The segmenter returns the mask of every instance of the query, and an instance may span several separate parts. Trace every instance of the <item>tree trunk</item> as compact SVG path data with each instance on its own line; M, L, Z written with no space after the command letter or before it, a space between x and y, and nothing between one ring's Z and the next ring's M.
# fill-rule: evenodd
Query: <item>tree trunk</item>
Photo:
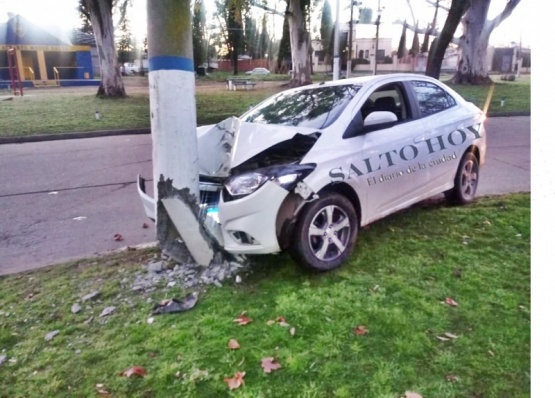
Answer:
M426 69L426 75L434 78L439 79L442 64L446 49L453 38L453 36L463 16L470 5L470 0L454 0L449 11L445 24L441 30L440 34L433 41L429 51Z
M502 13L492 20L487 20L487 16L491 0L473 0L463 19L463 34L460 40L459 45L462 51L461 61L459 61L458 70L451 80L452 83L459 84L490 84L491 80L488 73L488 65L487 50L491 33L499 24L511 14L513 10L521 0L508 0Z
M310 84L312 83L310 71L309 59L310 37L306 22L306 16L300 0L291 0L289 4L289 9L286 15L288 19L291 44L291 52L293 75L289 83L289 87L295 87Z
M98 96L115 97L125 97L126 93L117 61L117 54L115 45L112 10L113 0L84 0L84 5L89 13L94 34L96 40L100 63L101 81L97 94Z

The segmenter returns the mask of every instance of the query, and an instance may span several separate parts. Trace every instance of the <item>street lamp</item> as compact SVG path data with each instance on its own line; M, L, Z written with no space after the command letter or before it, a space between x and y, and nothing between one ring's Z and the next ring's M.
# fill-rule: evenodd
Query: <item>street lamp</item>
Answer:
M378 0L378 6L377 13L378 15L376 21L376 38L375 49L374 70L374 75L378 74L377 73L378 52L379 34L379 28L382 10L380 6L380 0Z

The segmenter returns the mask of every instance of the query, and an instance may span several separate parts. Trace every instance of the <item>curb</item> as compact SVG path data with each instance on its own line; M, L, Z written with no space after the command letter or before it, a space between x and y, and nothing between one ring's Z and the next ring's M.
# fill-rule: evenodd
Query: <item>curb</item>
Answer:
M0 145L5 144L12 144L38 142L62 140L101 137L130 135L145 134L150 134L150 128L145 128L141 129L132 129L110 130L105 130L85 132L76 132L52 134L32 135L28 136L6 137L0 137Z
M144 128L142 129L131 129L107 130L84 132L76 132L64 133L48 134L24 136L10 137L0 137L0 145L7 144L15 144L37 142L62 140L114 136L145 134L150 134L150 128ZM531 116L531 112L522 111L524 112L497 112L487 115L488 118L497 117Z

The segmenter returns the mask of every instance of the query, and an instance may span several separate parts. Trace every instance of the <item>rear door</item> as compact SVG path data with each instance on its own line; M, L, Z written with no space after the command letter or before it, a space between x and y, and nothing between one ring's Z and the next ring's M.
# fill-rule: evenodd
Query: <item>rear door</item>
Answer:
M427 190L434 194L441 192L451 186L462 155L475 136L472 124L472 116L462 107L458 105L453 97L437 84L422 80L412 80L409 85L413 91L418 105L418 111L427 133L424 141L423 150L427 157L425 163L429 176Z

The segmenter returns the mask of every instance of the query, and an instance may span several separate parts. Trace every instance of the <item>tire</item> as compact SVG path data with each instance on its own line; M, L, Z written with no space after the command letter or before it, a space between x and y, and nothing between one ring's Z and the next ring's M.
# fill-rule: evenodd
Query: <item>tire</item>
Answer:
M468 151L463 157L459 165L456 175L454 188L445 192L445 196L448 201L453 204L463 205L471 202L475 199L479 178L479 164L475 155Z
M352 203L342 195L334 193L324 193L321 198L307 204L296 224L292 239L290 253L295 261L308 268L320 271L327 271L338 267L344 263L353 250L358 234L359 221Z

